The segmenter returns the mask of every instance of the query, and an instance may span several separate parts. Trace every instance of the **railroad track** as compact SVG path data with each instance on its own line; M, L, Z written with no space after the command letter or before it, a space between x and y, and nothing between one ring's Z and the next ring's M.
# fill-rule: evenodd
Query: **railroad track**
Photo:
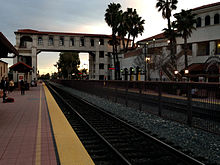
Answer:
M152 165L150 164L157 165L201 165L204 164L195 159L179 151L157 139L153 137L147 133L131 125L93 105L80 98L75 97L59 88L47 84L52 93L62 108L65 115L90 155L91 157L97 165L101 164L106 165L110 164L115 165L119 164L121 165L125 164L132 165Z

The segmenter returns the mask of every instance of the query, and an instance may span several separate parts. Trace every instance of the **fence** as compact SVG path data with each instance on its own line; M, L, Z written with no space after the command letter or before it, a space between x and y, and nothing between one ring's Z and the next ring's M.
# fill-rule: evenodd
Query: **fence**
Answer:
M152 82L130 81L110 81L66 80L56 80L56 82L60 83L78 90L93 94L107 99L111 101L119 103L129 107L132 107L144 112L153 114L157 115L166 119L174 120L185 124L219 134L220 134L220 83L202 83L180 82Z

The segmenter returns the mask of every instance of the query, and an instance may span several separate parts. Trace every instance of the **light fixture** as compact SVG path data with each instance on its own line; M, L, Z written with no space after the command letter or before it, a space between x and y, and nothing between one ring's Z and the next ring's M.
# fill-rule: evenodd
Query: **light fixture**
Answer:
M150 61L150 57L146 57L146 62L149 62Z
M190 73L188 72L190 71L186 69L184 72L186 74Z
M170 42L170 40L167 40L168 45Z
M153 38L153 41L155 41L155 38Z
M174 74L177 75L178 73L177 69L176 71L175 69Z

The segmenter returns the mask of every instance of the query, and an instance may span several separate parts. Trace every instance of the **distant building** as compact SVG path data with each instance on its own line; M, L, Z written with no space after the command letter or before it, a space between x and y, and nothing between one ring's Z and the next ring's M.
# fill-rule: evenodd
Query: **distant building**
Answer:
M158 34L148 38L138 41L138 43L141 46L132 52L125 53L122 62L121 60L122 71L122 75L123 79L129 79L129 75L133 80L146 80L144 79L158 80L162 79L167 80L175 80L175 78L182 79L182 77L187 76L194 81L199 81L199 79L203 77L205 81L219 81L220 73L220 2L206 5L192 9L192 12L196 14L197 24L195 25L197 29L193 31L191 36L188 40L188 66L189 74L184 74L185 65L184 64L183 39L179 37L177 39L176 50L175 55L177 59L177 69L178 73L174 74L175 70L171 62L169 55L170 51L168 48L169 41L164 35L163 33ZM148 58L147 62L145 57Z
M2 80L2 77L8 77L8 63L4 62L5 61L0 60L0 80Z

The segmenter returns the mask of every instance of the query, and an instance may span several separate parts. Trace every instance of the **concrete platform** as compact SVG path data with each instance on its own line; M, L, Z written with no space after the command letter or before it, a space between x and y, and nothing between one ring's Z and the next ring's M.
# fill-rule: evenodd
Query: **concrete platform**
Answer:
M16 102L10 103L2 103L2 97L0 101L0 165L54 165L58 164L75 165L85 164L87 165L94 164L92 160L78 138L61 111L47 88L44 84L38 84L38 87L32 87L29 91L25 91L25 95L21 95L19 91L15 91L6 95L14 98Z

